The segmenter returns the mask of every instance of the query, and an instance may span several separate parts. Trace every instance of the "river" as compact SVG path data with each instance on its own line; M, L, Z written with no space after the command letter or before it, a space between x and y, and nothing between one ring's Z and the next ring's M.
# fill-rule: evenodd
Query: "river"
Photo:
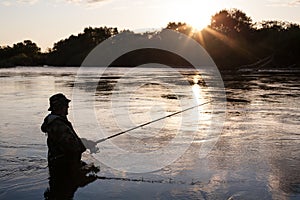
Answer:
M196 108L196 115L200 113L201 125L190 116L183 114L176 115L117 137L109 141L97 144L100 152L94 154L85 153L84 161L93 162L100 166L102 170L97 174L102 177L86 186L78 188L74 195L74 199L244 199L300 199L300 81L300 71L282 70L264 70L252 72L248 71L239 73L228 71L222 73L228 102L220 102L221 97L218 89L213 92L205 90L211 79L204 74L195 74L193 70L183 69L175 69L179 74L173 74L156 68L150 69L151 73L145 73L148 69L131 71L127 68L108 68L99 79L96 68L88 68L85 74L78 79L78 68L38 67L19 67L15 68L0 69L0 80L1 84L0 99L1 124L0 131L0 199L43 199L44 192L48 186L48 177L46 136L39 129L44 118L48 113L48 98L53 94L61 92L72 99L69 116L80 136L96 140L178 111L190 106L190 102L207 103ZM137 152L142 156L142 163L136 160L119 161L117 160ZM169 143L171 148L167 149L167 158L162 152L162 157L153 158L146 153L166 149ZM213 110L209 103L212 99L226 105L226 110ZM203 156L198 155L204 145L210 145ZM207 135L218 127L220 131L211 138ZM127 154L116 155L116 149L112 146L116 146ZM99 130L103 130L101 134L95 133ZM180 132L189 133L180 136ZM189 134L195 134L191 139Z

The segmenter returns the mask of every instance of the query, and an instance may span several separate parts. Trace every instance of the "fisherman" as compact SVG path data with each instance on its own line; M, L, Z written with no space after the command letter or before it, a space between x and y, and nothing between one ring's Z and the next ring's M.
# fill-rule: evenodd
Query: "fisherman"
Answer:
M97 173L100 170L92 164L88 165L81 160L82 153L86 151L86 148L81 140L76 133L71 123L67 119L69 104L71 100L67 99L61 92L50 97L50 106L48 110L52 112L44 119L41 129L48 136L47 140L48 152L48 163L50 178L49 184L52 197L54 195L53 199L71 199L78 187L83 186L95 180L97 176L85 175L91 172ZM48 196L50 193L48 190Z

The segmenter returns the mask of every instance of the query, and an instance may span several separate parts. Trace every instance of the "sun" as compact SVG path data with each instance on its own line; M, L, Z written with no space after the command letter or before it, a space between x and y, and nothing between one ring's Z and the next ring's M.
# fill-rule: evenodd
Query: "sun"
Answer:
M207 27L210 23L210 17L204 16L195 15L195 17L192 17L188 19L187 18L185 22L189 25L193 27L194 29L202 31L201 30Z
M170 14L174 21L180 22L184 22L191 26L197 30L201 30L206 27L210 24L211 16L215 14L215 5L213 5L211 1L193 0L179 1L174 0L174 4L171 7Z

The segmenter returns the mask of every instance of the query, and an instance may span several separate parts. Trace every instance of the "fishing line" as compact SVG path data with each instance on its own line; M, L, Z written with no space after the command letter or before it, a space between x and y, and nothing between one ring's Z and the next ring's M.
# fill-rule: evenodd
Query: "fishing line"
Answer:
M151 183L168 184L185 185L200 185L201 183L200 181L196 181L192 180L191 182L180 181L176 181L171 178L167 179L156 180L146 179L142 178L144 177L138 178L130 178L112 177L100 176L96 175L97 179L104 180L114 180L119 181L134 182Z

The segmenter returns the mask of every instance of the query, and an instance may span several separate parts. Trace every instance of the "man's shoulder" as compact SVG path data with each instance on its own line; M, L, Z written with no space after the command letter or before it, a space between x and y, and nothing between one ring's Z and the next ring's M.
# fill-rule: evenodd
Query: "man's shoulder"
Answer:
M54 122L62 121L62 120L61 116L53 114L50 114L46 116L44 121L49 125L50 124Z
M58 121L59 117L58 115L50 114L48 115L44 118L44 121L41 127L41 130L44 132L49 132L49 128L53 126L53 125L57 123L54 122Z
M45 118L44 123L46 123L46 126L53 127L53 126L57 127L58 125L58 127L63 126L67 126L65 119L62 119L64 118L58 115L52 114L50 114Z
M60 116L58 115L52 114L50 114L46 116L47 121L50 123L55 120L60 118Z

